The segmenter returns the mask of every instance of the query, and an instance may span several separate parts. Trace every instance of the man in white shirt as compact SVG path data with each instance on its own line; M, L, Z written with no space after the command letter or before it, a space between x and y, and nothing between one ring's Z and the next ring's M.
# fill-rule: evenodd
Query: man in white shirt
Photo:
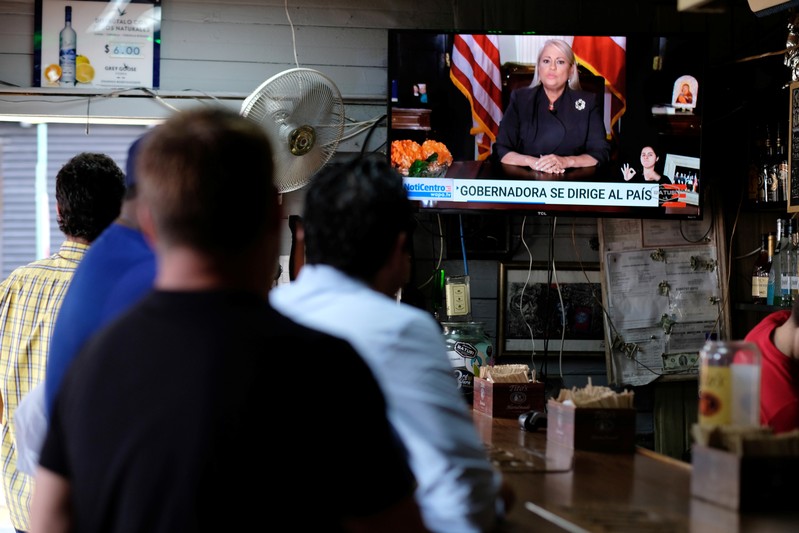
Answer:
M366 157L346 164L327 167L309 186L305 200L302 227L306 249L305 263L295 281L270 291L270 301L277 310L306 325L348 340L367 362L383 390L388 406L389 418L408 451L409 462L419 484L415 495L427 527L436 532L485 532L496 528L513 493L502 483L500 474L493 469L453 375L439 324L427 312L396 301L394 295L410 279L413 212L401 179L383 157ZM319 362L335 368L335 358Z

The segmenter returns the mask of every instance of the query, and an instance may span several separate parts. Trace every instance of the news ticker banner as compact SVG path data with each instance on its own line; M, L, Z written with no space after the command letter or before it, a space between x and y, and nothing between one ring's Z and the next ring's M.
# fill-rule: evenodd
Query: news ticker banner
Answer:
M405 177L404 184L411 200L426 201L471 202L521 204L623 206L634 207L657 207L662 204L660 200L660 188L659 184L633 183L617 183L523 180L427 178Z
M522 204L623 206L632 207L684 207L699 204L698 192L691 190L684 184L615 183L520 180L404 177L404 184L411 200L427 201L469 202Z

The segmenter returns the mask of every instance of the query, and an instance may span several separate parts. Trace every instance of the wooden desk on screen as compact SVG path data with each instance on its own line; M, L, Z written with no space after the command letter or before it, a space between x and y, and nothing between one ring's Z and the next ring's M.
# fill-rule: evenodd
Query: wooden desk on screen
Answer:
M692 497L690 493L691 465L641 448L635 454L612 454L576 451L546 442L546 431L526 432L520 429L517 420L493 418L474 411L474 421L492 459L516 493L516 502L508 517L506 531L511 533L560 531L579 532L665 532L728 533L761 531L778 532L799 531L799 512L788 514L740 514Z

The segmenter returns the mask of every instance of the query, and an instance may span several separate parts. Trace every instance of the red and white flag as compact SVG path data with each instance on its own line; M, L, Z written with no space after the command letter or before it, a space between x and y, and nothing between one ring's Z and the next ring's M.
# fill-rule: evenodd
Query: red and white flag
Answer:
M499 50L497 36L485 35L457 34L454 38L450 78L470 102L473 124L470 134L475 135L478 161L486 159L491 154L491 145L495 140L503 113Z
M578 62L594 74L605 78L605 84L612 96L611 103L611 130L626 110L626 37L596 36L575 36L572 45L573 52L577 56Z

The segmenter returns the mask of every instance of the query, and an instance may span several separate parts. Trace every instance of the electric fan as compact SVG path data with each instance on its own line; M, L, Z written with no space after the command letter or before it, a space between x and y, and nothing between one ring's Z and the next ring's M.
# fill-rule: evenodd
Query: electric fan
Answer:
M243 101L240 114L265 128L274 145L275 184L280 194L302 188L310 179L334 154L343 135L345 118L343 101L340 92L331 79L316 70L305 68L295 68L278 73L264 82Z

